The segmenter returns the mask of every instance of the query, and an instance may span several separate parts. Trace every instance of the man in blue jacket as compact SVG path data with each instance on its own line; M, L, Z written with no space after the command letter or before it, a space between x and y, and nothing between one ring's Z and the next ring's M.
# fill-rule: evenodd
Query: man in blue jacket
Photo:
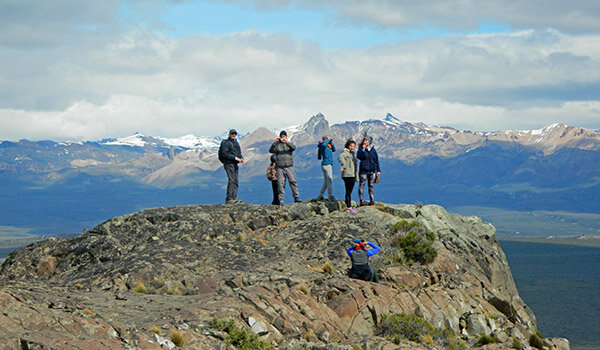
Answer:
M347 249L347 253L351 259L352 265L349 275L350 278L360 279L367 281L378 282L376 273L368 263L368 258L376 254L380 251L380 247L371 242L366 242L360 239L354 239L355 245ZM373 248L367 249L366 247L370 246Z
M333 190L332 186L333 180L332 168L333 162L333 154L336 150L331 137L323 136L323 140L318 144L318 159L322 161L321 167L323 172L324 182L319 194L318 199L323 199L324 192L327 188L328 194L330 199L336 199L333 195Z
M235 129L231 129L229 133L229 137L221 142L218 154L219 160L223 163L224 169L228 177L228 181L226 197L226 203L237 203L241 201L237 200L238 186L238 173L239 169L238 164L244 162L242 155L240 146L237 140L237 132Z

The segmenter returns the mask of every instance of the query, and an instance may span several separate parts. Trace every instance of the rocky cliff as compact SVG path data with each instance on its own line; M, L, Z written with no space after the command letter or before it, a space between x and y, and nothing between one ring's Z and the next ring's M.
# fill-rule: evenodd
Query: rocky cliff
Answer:
M561 339L538 339L534 315L519 297L505 257L496 240L494 227L475 217L464 217L448 213L440 206L382 205L360 208L357 215L346 213L339 201L310 201L281 207L243 204L174 207L150 209L112 219L73 239L49 239L13 252L0 267L0 349L98 349L182 347L197 349L224 349L235 344L241 348L322 349L470 348L493 342L487 348L529 348L530 344L568 350L568 341ZM383 248L371 261L381 279L380 284L348 279L349 260L345 251L356 237L377 243ZM414 317L437 331L436 336L422 334L415 339L384 327L398 313ZM430 260L410 259L409 247L400 248L399 241L422 233L428 238L411 246L430 244ZM228 321L256 347L236 342L232 328L218 326Z

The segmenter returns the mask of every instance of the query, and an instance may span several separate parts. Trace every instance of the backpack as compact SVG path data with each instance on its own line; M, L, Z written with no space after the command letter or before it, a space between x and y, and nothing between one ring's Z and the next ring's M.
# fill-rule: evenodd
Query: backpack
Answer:
M269 165L266 172L266 176L269 181L273 181L277 180L276 173L275 165L274 164L270 164L272 165Z

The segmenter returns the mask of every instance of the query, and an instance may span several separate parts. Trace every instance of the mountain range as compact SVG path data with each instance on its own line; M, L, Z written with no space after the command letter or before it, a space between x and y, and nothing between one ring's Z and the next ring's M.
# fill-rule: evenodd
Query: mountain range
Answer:
M303 124L285 129L297 147L294 160L302 197L316 197L321 184L321 172L315 146L322 136L330 136L339 150L349 138L360 141L365 134L371 137L380 157L382 169L382 181L376 189L376 200L407 203L421 202L441 204L448 207L470 205L504 208L514 210L563 210L575 212L598 212L600 205L600 132L561 124L553 124L537 130L505 130L493 132L461 131L450 127L404 122L389 114L385 118L330 124L322 114L317 114ZM0 142L0 189L5 195L0 202L0 226L35 227L45 222L48 230L72 232L77 225L92 226L104 217L119 215L152 206L213 203L224 197L225 175L217 158L217 150L222 137L199 137L188 135L177 139L136 134L127 137L81 142L30 141ZM240 144L246 161L241 167L240 199L252 203L270 203L270 190L264 176L269 157L268 150L279 131L261 127L245 135L240 135ZM342 185L336 183L335 192L341 197ZM334 177L340 173L334 166Z

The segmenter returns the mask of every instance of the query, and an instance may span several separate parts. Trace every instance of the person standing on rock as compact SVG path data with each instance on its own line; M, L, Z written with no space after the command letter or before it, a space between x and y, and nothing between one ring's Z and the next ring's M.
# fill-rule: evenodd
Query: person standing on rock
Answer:
M333 154L336 150L331 137L323 136L322 141L318 143L318 159L322 161L321 167L323 174L324 178L324 182L317 199L323 199L323 196L326 189L328 191L329 199L336 199L333 195L333 174L332 170L333 160Z
M237 140L237 132L235 129L231 129L229 133L229 137L221 142L218 154L218 158L223 164L224 169L228 177L228 181L226 197L226 203L238 203L242 201L237 200L238 186L238 175L239 169L238 164L244 162L244 159L242 155L240 146Z
M289 183L295 202L300 202L296 177L293 166L293 158L292 154L296 147L294 144L287 140L287 132L283 130L270 148L269 152L274 154L276 159L275 165L278 184L279 199L280 205L283 205L285 201L285 186L286 178Z
M347 249L347 253L351 259L352 265L348 276L351 278L359 279L367 281L378 282L377 275L370 265L368 259L380 251L380 247L373 243L364 241L360 239L354 239L355 245ZM367 249L368 245L372 248Z
M278 185L277 181L276 168L276 158L274 154L272 154L270 158L270 162L271 162L267 169L267 175L266 173L267 178L270 182L272 187L273 196L272 205L280 205L279 198Z
M338 158L341 165L341 175L345 185L345 202L347 206L346 211L354 214L357 213L357 209L352 208L351 199L351 194L355 185L355 183L359 181L357 159L354 152L356 147L356 142L349 138L346 143Z
M368 188L370 200L369 205L374 205L374 187L375 179L378 178L381 172L379 164L378 155L375 149L371 144L373 138L365 137L362 142L361 148L357 152L357 157L360 161L359 172L359 180L360 178L358 193L360 205L366 205L367 203L363 201L363 194L365 183L368 183Z

